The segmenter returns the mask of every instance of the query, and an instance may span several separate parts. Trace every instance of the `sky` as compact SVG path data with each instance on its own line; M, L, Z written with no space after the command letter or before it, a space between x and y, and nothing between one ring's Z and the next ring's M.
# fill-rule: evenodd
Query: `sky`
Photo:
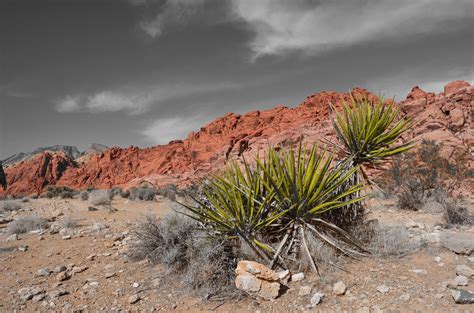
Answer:
M313 0L88 0L0 0L0 159L40 147L59 144L74 145L83 151L92 143L125 147L132 145L142 147L165 144L174 139L182 139L208 122L229 112L244 113L251 110L270 108L280 104L290 107L298 105L309 95L326 90L346 92L356 85L401 101L415 84L428 91L441 92L446 82L461 79L474 83L474 1L470 0Z

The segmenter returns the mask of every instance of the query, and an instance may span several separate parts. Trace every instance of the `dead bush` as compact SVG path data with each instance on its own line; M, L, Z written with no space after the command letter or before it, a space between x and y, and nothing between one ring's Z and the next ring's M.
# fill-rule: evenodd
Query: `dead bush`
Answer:
M111 203L112 195L110 191L108 190L94 190L90 192L89 197L89 203L90 203L95 206L98 205L108 205Z
M205 293L209 296L236 291L233 287L234 271L237 264L237 259L233 250L228 244L221 240L212 240L205 237L197 231L195 222L184 216L175 213L167 216L163 219L159 219L153 216L146 216L144 220L137 224L133 231L134 240L129 246L129 255L132 260L147 259L153 263L159 263L165 265L169 275L175 275L185 282L192 289L200 293Z
M64 227L67 228L73 228L77 226L77 220L74 216L68 215L66 216L65 216L60 220L60 224Z
M384 177L379 181L388 195L397 196L399 209L420 210L426 202L434 199L439 200L439 195L444 194L443 198L450 195L455 188L460 188L464 183L474 177L473 171L466 168L464 159L467 156L463 154L456 155L450 160L443 158L440 154L441 146L435 142L423 140L420 145L417 153L410 153L395 157L390 167L385 173Z
M445 210L444 217L447 224L452 225L471 225L474 220L469 211L466 207L462 206L460 202L450 199L449 199L443 203Z
M48 228L48 222L45 218L38 216L33 215L31 216L26 216L18 218L8 224L7 230L7 234L20 234L29 232L35 230L42 230Z
M154 199L156 194L156 190L153 188L147 188L141 187L139 188L131 188L130 190L130 194L129 198L130 200L134 200L153 201Z
M130 196L130 191L126 190L124 192L123 190L120 194L121 197L125 199L128 199Z
M81 193L81 200L86 201L89 199L89 192L85 191L84 191L82 192Z
M369 238L368 248L374 255L384 257L390 256L397 257L401 257L414 252L424 246L425 242L420 238L410 238L410 234L404 226L396 226L382 225L375 223L367 230L366 238Z
M4 201L0 201L0 211L5 212L17 211L21 209L21 206L20 201L16 200L2 200Z

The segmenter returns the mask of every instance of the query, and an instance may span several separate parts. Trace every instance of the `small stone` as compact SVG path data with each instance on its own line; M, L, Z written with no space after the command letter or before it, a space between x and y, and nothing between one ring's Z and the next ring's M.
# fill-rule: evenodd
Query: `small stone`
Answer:
M67 268L65 267L67 266L61 265L57 266L53 269L53 272L58 273L66 271Z
M456 276L454 280L456 282L457 286L467 286L468 284L468 278L466 276L462 276L463 275L459 276Z
M305 276L303 272L299 272L301 273L294 274L291 276L291 280L292 282L296 282L301 281L305 279Z
M433 296L437 299L441 299L445 296L442 294L436 294Z
M316 306L316 305L320 304L324 296L324 295L325 294L317 292L319 293L312 294L314 295L311 298L311 304L312 306Z
M465 277L472 278L474 275L474 270L473 270L468 266L463 264L461 265L457 265L456 268L456 275L463 276L467 276Z
M37 302L44 300L44 298L47 296L43 293L41 294L35 295L32 299L32 301Z
M83 272L89 268L86 266L74 266L72 269L72 275L73 275Z
M92 287L96 288L97 286L98 288L99 284L97 281L91 281L93 282L89 282L89 286Z
M299 291L299 296L307 296L307 295L311 294L312 288L311 286L302 286Z
M37 270L37 276L49 276L50 274L50 272L48 268L41 268Z
M381 284L383 285L379 285L376 290L381 293L384 294L388 293L390 289L388 286Z
M63 296L69 294L69 292L65 290L61 289L57 290L55 290L48 292L48 296L51 298L57 298L61 296Z
M409 295L411 294L405 293L407 294L402 294L399 298L399 300L406 302L409 301L411 296Z
M19 239L17 234L13 234L9 236L6 240L7 242L16 241Z
M90 254L92 255L87 256L87 260L92 261L96 258L96 255L94 254Z
M128 301L130 304L134 304L136 303L141 299L139 295L137 294L133 294L135 295L131 295L128 299Z
M59 281L64 281L70 278L70 275L66 272L65 271L58 273L56 276L56 280Z
M336 295L344 295L346 291L346 285L341 281L340 281L335 284L334 283L333 289L333 293Z
M436 256L435 258L434 256L434 261L437 263L441 262L442 258L438 256Z
M105 276L106 279L111 278L116 276L116 274L112 272L110 273L106 273Z
M466 290L460 289L456 290L453 290L452 293L451 293L454 300L457 304L474 304L474 293Z
M453 280L449 280L451 281L444 282L443 285L445 288L452 289L456 289L458 285L457 282L458 281Z
M427 270L423 269L410 269L410 272L412 272L416 274L425 275L427 275L428 274Z
M26 252L28 250L28 246L26 245L23 245L19 246L18 250L22 252Z
M88 209L88 211L98 211L98 209L92 206L89 206Z
M63 241L64 240L68 240L72 238L71 235L64 235L66 236L62 236Z
M139 286L140 285L136 282L135 281L132 285L133 288L138 288Z
M290 272L289 270L285 270L283 271L277 272L278 277L281 284L287 284L289 280L290 276Z

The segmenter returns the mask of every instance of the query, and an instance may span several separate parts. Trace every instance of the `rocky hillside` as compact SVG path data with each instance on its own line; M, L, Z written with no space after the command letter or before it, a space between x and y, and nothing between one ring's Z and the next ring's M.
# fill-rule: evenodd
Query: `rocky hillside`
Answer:
M75 146L61 145L54 145L56 146L42 147L38 148L33 151L26 153L20 152L22 153L15 154L3 160L2 161L5 166L18 163L22 161L30 159L30 158L43 153L47 151L56 152L63 152L72 158L78 158L82 153Z
M147 181L159 187L170 184L185 185L197 180L210 172L220 169L230 160L244 156L249 157L266 149L268 144L288 146L302 139L306 142L314 142L326 138L335 138L329 115L329 104L333 103L337 107L342 99L349 100L351 95L356 98L365 97L372 98L376 96L364 89L356 88L349 93L322 92L309 96L303 103L293 108L279 106L269 110L249 112L243 115L230 113L202 127L199 131L190 133L186 139L173 141L168 144L142 149L136 147L122 148L112 148L101 153L93 155L81 162L76 162L70 155L63 153L53 154L45 152L6 169L8 185L3 194L34 193L39 192L48 185L65 185L77 188L85 188L91 186L98 188L108 188L119 185L126 188ZM474 102L474 87L464 81L456 81L446 85L442 93L436 94L414 87L405 100L399 103L402 111L415 117L415 127L406 135L407 139L430 139L443 143L442 155L450 157L457 153L465 152L470 155L466 161L469 167L474 168L474 161L471 150L474 145L474 114L472 109Z

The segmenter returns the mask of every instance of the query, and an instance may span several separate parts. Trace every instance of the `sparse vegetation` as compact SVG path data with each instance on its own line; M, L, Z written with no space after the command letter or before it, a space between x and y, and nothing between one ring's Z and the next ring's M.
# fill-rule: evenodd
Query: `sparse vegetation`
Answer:
M60 220L60 224L64 227L67 228L73 228L77 226L77 220L74 216L68 215L66 216L65 216Z
M48 228L48 222L45 218L38 216L33 215L31 216L26 216L18 218L13 221L8 225L7 230L7 234L20 234L29 232L35 230L42 230Z
M80 196L81 198L81 200L86 201L89 199L89 192L85 191L83 191Z
M108 190L94 190L90 192L89 197L89 203L95 206L100 205L108 205L111 203L112 197L112 193Z
M462 161L463 155L456 156L453 161L448 160L440 155L441 145L434 142L423 140L417 152L404 155L395 159L382 182L386 190L390 191L390 195L396 196L398 200L398 208L417 211L432 205L434 203L438 203L442 210L447 224L453 225L460 224L468 224L472 223L472 219L467 208L461 205L461 201L454 198L450 195L455 189L459 189L465 180L474 178L473 172L464 166Z
M134 200L153 201L154 200L156 193L156 189L152 188L145 187L141 187L139 188L132 188L128 191L130 192L129 198L130 200Z
M21 209L21 206L20 201L16 200L4 200L0 201L0 211L2 212L6 212L17 211Z
M130 196L130 192L129 190L125 190L120 192L120 196L125 199L128 199Z
M228 292L235 293L233 286L234 271L237 261L235 254L229 246L223 240L211 241L196 229L198 225L192 220L182 215L171 214L162 219L158 219L153 216L146 216L144 220L137 224L133 232L135 241L129 248L129 256L135 260L147 259L154 263L166 264L168 271L168 275L175 275L181 277L193 289L201 293L211 296Z
M73 198L78 192L73 189L66 186L49 186L43 196L49 199L59 197L63 199Z
M363 231L367 232L364 237L368 240L368 247L374 255L382 257L402 257L419 249L425 245L425 242L420 238L410 238L410 234L405 226L395 226L381 225L377 223L376 224L372 224Z

